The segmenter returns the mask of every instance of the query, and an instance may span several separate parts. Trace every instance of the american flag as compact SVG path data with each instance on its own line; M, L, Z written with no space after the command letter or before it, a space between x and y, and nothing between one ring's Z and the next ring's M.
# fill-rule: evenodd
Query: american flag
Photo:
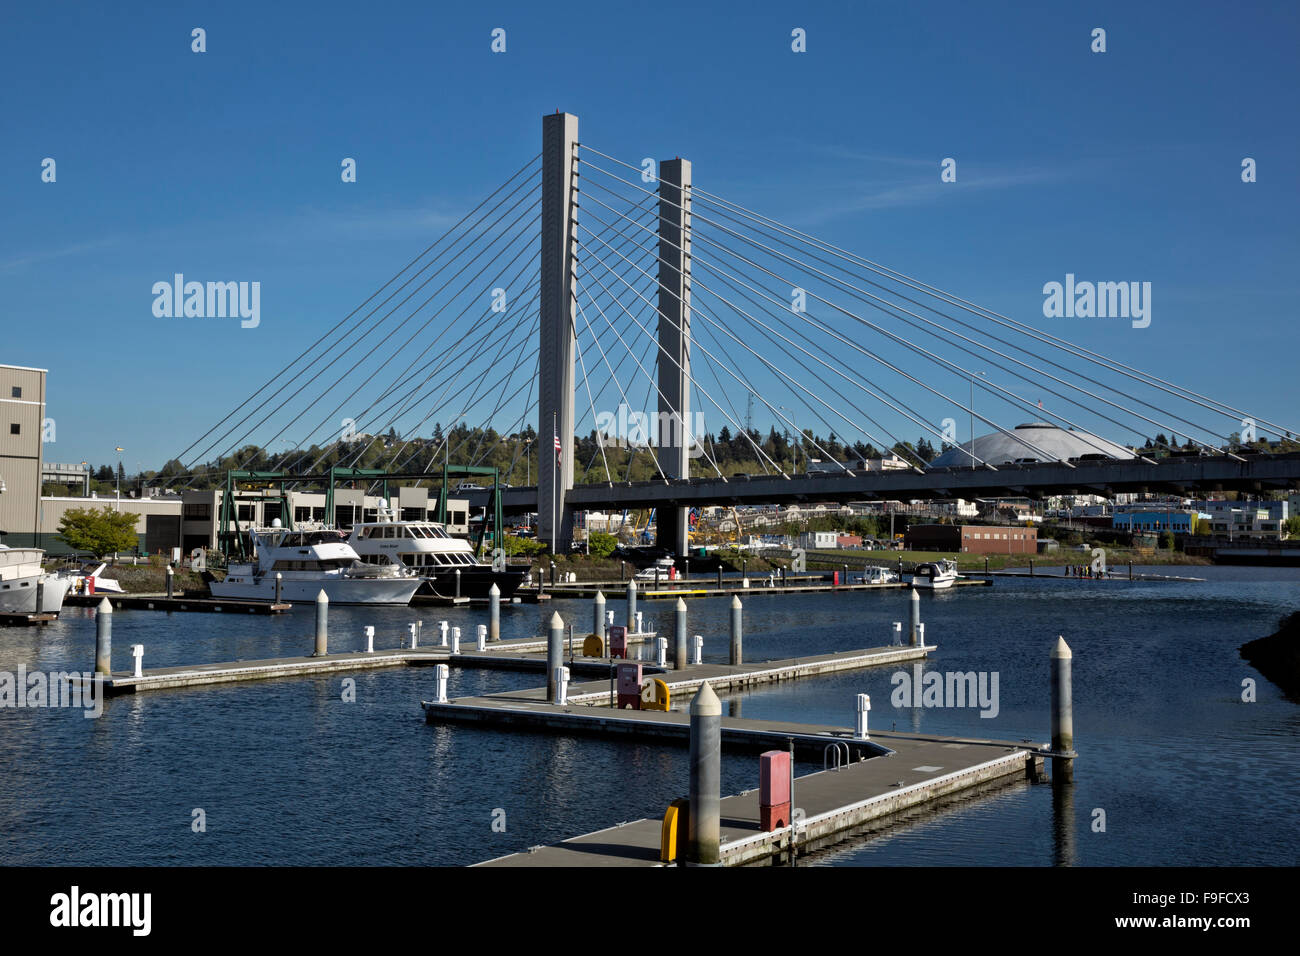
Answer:
M562 464L562 444L557 433L554 437L554 444L558 463Z

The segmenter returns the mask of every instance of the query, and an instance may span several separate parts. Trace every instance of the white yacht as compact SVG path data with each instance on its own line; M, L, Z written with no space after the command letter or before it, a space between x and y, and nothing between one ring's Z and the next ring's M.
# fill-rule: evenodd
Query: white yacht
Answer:
M957 565L955 561L950 559L944 559L937 562L927 562L916 565L911 582L913 588L942 589L951 587L958 578Z
M84 568L71 572L65 571L60 573L60 578L66 585L66 594L85 595L103 593L123 593L123 588L115 579L100 577L107 566L106 563L100 563L96 568L89 570Z
M46 573L42 566L44 551L37 548L13 548L0 544L0 616L17 616L33 614L59 614L66 592L66 585L54 573Z
M862 582L868 584L887 584L899 582L900 577L897 571L883 566L865 566L862 575Z
M294 603L314 603L322 589L332 604L407 605L423 582L413 574L398 567L381 568L364 563L346 541L341 531L327 530L290 531L280 527L278 519L272 528L251 530L256 554L254 562L230 565L223 581L210 581L212 597L273 602L276 594L276 575L281 575L281 601Z
M415 573L422 581L422 593L429 593L445 598L461 597L486 600L492 585L497 584L502 601L510 601L526 576L525 570L498 569L477 559L470 542L450 535L441 523L424 520L397 520L394 511L381 499L376 521L358 523L353 526L347 542L365 564L377 568L396 568Z

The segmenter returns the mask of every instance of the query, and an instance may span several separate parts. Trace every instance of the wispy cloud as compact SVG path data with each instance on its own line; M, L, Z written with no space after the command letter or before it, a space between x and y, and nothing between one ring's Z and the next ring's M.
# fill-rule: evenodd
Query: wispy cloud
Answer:
M119 244L122 240L122 236L111 236L98 239L73 243L65 246L33 252L13 258L0 261L0 273L17 272L36 264L64 258L73 257L100 250Z

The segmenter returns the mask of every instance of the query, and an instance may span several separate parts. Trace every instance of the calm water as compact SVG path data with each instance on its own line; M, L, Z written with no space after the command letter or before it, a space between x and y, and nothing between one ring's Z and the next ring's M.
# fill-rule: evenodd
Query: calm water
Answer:
M0 709L0 864L465 864L644 816L656 816L687 788L685 748L425 725L418 701L432 692L429 668L355 673L356 703L342 701L342 676L151 693L108 700L103 718L89 721L77 711ZM873 728L1043 741L1049 736L1048 653L1060 633L1074 650L1076 778L1070 801L1054 803L1051 787L1014 784L910 816L899 826L853 839L809 858L816 864L1295 864L1299 859L1300 709L1238 657L1241 643L1273 631L1280 615L1300 607L1300 570L1206 568L1185 571L1211 579L1207 583L1111 584L1002 579L992 588L961 589L922 598L928 641L940 646L926 670L998 672L1000 713L988 720L972 709L896 708L890 704L892 667L795 682L737 696L744 716L851 725L856 693L871 693ZM118 611L114 624L114 668L128 668L132 643L146 645L146 667L302 654L311 648L310 608L279 618ZM897 592L794 597L752 595L746 603L745 657L751 661L888 643L890 623L907 617L907 593ZM93 659L94 627L89 613L73 609L47 628L0 628L0 671L87 669ZM376 625L376 647L397 647L411 620L423 619L426 642L445 618L471 636L483 610L366 611L337 608L331 612L331 651L360 648L362 624ZM590 602L555 601L550 609L519 605L502 610L505 637L538 633L540 620L557 610L583 632L590 626ZM728 601L690 601L690 632L705 634L705 659L725 660ZM452 670L452 696L537 685L541 674ZM724 794L757 786L756 757L724 756ZM670 632L672 604L641 601L649 623ZM1257 703L1240 701L1244 678L1257 679ZM190 829L196 807L206 814L206 833ZM495 810L504 810L505 833L493 831ZM1093 832L1097 809L1105 812L1105 832ZM622 618L622 596L608 604Z

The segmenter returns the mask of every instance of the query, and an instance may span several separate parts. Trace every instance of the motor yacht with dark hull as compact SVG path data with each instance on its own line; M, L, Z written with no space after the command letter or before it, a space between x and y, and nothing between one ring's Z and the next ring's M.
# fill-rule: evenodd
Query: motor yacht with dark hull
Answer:
M448 599L459 597L487 601L492 584L497 584L502 601L509 601L526 578L528 571L494 567L477 559L469 542L449 534L441 523L424 520L407 521L394 519L391 509L380 507L377 521L354 524L347 542L365 564L380 567L398 567L414 573L424 581L418 594Z

